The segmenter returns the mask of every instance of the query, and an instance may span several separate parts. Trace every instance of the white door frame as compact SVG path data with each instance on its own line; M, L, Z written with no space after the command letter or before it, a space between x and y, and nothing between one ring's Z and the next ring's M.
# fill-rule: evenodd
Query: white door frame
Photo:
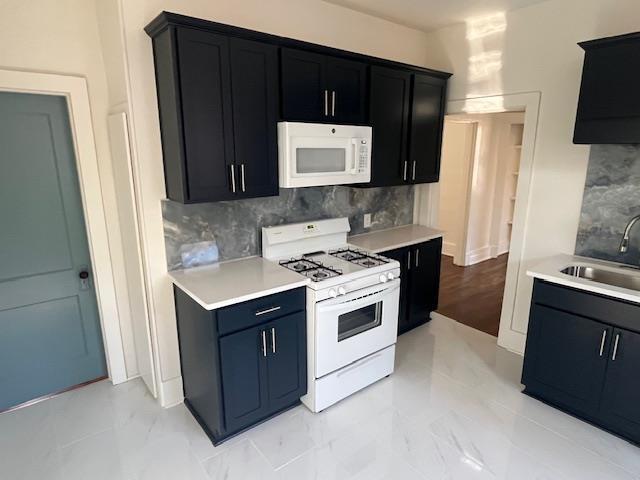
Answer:
M523 254L528 223L531 183L541 95L540 91L523 93L509 94L453 100L447 103L446 114L474 114L524 111L524 127L520 166L517 187L510 247L498 338L498 344L510 350L522 354L526 336L513 327L513 320L516 295L523 262ZM429 188L426 192L427 212L420 212L418 218L437 223L438 188ZM424 201L419 202L424 205Z
M70 127L73 139L82 201L95 285L98 309L109 377L114 384L126 381L127 377L117 304L111 256L109 248L107 228L93 132L88 91L85 78L81 77L0 69L0 91L62 96L66 98L70 117Z

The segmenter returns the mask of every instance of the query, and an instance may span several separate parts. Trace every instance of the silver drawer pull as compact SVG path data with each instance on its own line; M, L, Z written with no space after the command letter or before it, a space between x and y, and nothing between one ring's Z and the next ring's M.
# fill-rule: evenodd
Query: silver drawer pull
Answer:
M264 330L261 332L262 338L262 352L264 357L268 356L267 355L266 338L266 333Z
M325 116L327 116L329 115L328 98L328 90L324 90L324 112Z
M246 191L245 184L245 167L244 163L242 164L240 164L241 174L241 180L242 192L244 192Z
M332 91L332 95L331 104L332 102L331 111L331 116L334 117L335 117L336 96L336 91Z
M258 316L273 312L281 309L281 306L277 306L270 308L256 312L255 315Z
M414 160L412 164L412 180L415 180L416 170L416 161Z
M612 361L615 361L617 356L618 347L620 336L620 334L616 334L615 340L614 343L614 347L612 357Z
M600 348L599 353L600 357L602 357L604 352L604 348L607 334L607 330L603 331Z
M272 327L271 330L272 349L272 353L276 354L276 336L275 327Z
M406 181L407 179L407 170L408 162L406 161L404 161L403 176L403 180Z
M235 176L235 165L231 164L232 165L229 165L231 172L231 183L232 193L236 193Z

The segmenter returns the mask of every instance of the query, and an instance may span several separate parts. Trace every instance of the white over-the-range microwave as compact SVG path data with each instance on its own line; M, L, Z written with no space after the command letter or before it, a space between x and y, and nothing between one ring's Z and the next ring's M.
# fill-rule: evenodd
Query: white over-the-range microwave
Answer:
M288 188L361 183L368 183L371 178L371 155L372 127L359 126L289 122L279 122L278 129L279 187Z

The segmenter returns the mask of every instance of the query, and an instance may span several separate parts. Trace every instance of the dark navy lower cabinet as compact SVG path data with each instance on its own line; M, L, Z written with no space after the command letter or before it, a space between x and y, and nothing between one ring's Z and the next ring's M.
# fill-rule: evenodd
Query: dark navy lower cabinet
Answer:
M536 280L534 287L522 379L526 393L623 437L634 443L640 443L640 384L637 380L637 373L640 369L640 305Z
M297 404L307 390L305 289L301 288L264 297L212 311L206 310L180 289L174 286L184 391L186 404L212 441L216 444Z
M424 324L430 320L430 314L438 308L438 301L441 264L442 237L429 241L384 252L381 254L399 262L401 269L401 284L398 327L398 334L404 333L416 327Z

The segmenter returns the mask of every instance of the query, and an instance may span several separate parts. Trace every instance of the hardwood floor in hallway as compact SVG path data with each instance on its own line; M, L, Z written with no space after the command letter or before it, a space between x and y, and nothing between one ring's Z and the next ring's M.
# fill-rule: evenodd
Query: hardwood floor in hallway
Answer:
M508 254L504 254L496 258L488 260L471 266L461 267L453 264L453 258L448 256L442 256L442 262L440 282L439 305L437 312L466 325L497 337L498 332L506 274Z

